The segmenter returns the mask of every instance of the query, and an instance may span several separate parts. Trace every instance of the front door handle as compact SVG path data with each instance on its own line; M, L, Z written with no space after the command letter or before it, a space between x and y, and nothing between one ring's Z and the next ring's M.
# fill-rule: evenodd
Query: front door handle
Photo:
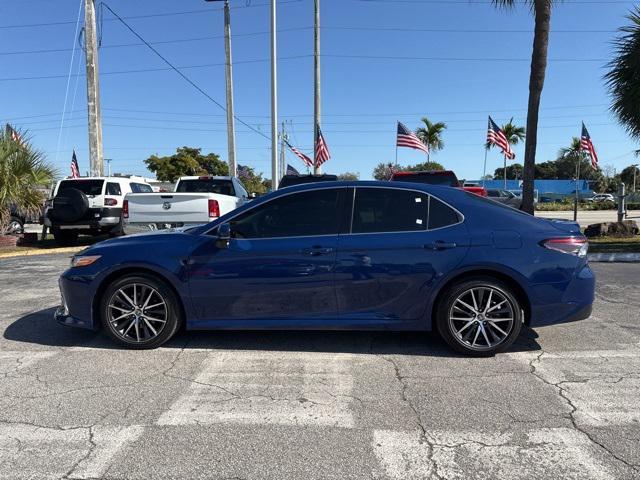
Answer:
M424 245L425 250L426 249L435 250L439 250L452 249L457 247L457 243L453 242L436 241L436 242L429 243Z
M315 246L310 248L302 249L302 253L306 255L315 256L317 256L329 254L333 252L334 248L326 247Z

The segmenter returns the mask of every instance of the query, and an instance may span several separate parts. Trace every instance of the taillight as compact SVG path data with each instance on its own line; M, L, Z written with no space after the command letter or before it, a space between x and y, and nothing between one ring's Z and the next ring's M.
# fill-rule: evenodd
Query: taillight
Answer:
M123 202L123 206L122 211L123 218L129 218L129 205L128 200L124 200Z
M562 238L554 238L542 241L541 245L548 249L577 256L582 258L586 257L588 249L588 243L585 238L573 237L566 237Z
M117 199L111 198L105 198L104 201L104 205L107 206L113 206L117 205Z
M216 218L220 216L220 210L218 201L213 199L209 199L208 204L208 214L210 218Z

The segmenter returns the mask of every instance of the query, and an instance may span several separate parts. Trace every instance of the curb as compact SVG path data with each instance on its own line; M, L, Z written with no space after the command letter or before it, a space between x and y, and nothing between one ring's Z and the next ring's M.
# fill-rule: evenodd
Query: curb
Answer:
M86 246L78 246L76 247L65 247L61 248L41 249L27 249L20 251L5 252L5 253L0 252L0 259L8 258L12 258L26 256L32 256L53 254L74 253L78 252L86 248Z
M618 263L631 263L640 262L640 253L627 253L619 252L617 253L592 253L587 256L589 262Z

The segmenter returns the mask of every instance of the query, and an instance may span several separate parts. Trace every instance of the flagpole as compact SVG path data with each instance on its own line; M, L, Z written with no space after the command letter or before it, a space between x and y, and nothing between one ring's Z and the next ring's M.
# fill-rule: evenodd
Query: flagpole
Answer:
M507 187L507 174L506 170L507 156L505 152L504 157L504 169L503 173L504 183L504 188L506 191Z
M483 189L485 186L486 168L487 163L488 147L487 149L485 145L485 150L484 163L483 172L482 183Z

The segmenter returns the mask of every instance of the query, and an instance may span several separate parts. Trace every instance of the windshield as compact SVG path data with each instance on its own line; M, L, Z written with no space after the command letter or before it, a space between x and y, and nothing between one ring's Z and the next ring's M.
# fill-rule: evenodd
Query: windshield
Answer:
M182 180L177 184L176 193L214 193L224 195L234 196L235 194L231 180L219 179L191 179L187 180Z
M101 195L104 182L104 180L66 180L61 182L57 192L60 192L65 189L73 188L82 191L85 195L92 196Z

